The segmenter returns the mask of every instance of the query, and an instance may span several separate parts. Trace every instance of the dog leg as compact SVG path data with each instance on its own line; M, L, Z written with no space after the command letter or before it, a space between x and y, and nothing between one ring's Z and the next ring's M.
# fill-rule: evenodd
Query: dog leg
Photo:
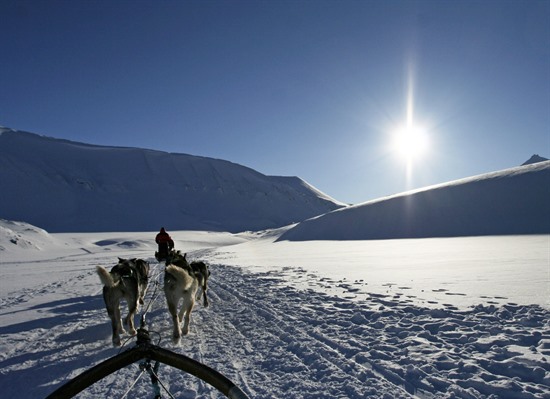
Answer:
M203 282L202 289L203 299L203 303L204 307L208 307L209 306L209 302L207 296L207 289L208 275L206 275Z
M134 323L134 318L137 308L137 300L132 302L132 304L129 304L129 312L125 321L125 324L128 326L129 330L129 334L133 336L137 334Z
M112 332L112 345L116 347L121 345L120 336L118 325L118 320L117 322L116 317L112 312L108 312L109 316L111 320Z
M176 344L178 343L181 337L180 322L180 320L177 313L177 302L175 303L172 301L167 301L168 308L169 312L171 315L173 323L173 343Z
M193 309L194 305L194 295L190 295L189 301L186 303L184 303L182 310L185 310L185 314L183 318L183 322L182 333L183 335L187 335L189 332L189 328L191 316L191 313Z
M199 301L203 293L202 287L201 289L200 287L197 291L195 300L198 301Z
M112 339L112 343L114 347L118 347L121 346L121 342L120 335L115 327L114 329L113 327Z
M144 305L144 298L147 288L148 283L140 283L139 285L140 289L139 296L139 303L140 305Z
M116 305L112 307L107 307L108 314L111 321L112 331L112 340L113 346L117 347L121 345L120 334L124 334L124 330L122 326L119 307L117 302Z
M126 332L122 324L122 319L120 309L120 304L118 301L115 307L114 312L116 322L117 330L119 334L125 334Z
M124 333L124 328L123 330L119 307L120 303L120 298L117 294L116 290L110 287L103 287L103 297L106 307L107 312L111 322L112 332L112 342L114 346L120 346L120 335Z
M186 304L185 297L184 298L184 303L182 303L182 306L179 311L178 316L180 323L184 322L185 312L186 308ZM186 335L183 328L182 330L182 335ZM183 327L184 328L185 328L185 322Z
M203 300L203 305L204 307L208 307L209 305L206 292L206 287L202 286L197 290L196 301L199 301L201 298L202 296Z
M207 281L202 272L200 273L196 273L196 276L199 284L199 288L197 290L196 297L196 301L199 301L203 296L203 306L208 308L209 304L206 294L207 288Z

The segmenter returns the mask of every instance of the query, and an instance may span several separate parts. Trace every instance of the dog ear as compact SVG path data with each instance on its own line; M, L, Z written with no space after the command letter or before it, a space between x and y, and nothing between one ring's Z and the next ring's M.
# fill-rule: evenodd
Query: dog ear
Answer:
M123 263L124 261L124 259L119 257L118 256L119 263Z

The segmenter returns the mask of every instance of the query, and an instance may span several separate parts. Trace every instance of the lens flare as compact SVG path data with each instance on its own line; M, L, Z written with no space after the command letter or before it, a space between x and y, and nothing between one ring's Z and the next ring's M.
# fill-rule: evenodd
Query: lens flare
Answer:
M429 147L429 141L426 133L422 128L411 125L400 129L394 134L394 147L398 154L406 160L411 161L419 158L426 153Z

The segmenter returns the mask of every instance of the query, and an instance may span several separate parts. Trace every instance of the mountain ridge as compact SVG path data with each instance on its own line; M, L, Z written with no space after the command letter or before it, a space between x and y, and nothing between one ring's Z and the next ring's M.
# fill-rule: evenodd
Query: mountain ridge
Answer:
M521 165L523 166L528 165L536 163L548 161L548 159L540 156L538 154L534 154L526 161Z
M333 211L301 222L284 233L278 240L300 241L317 240L360 240L468 236L530 234L550 234L550 161L546 161L470 177L418 189L374 200Z
M162 226L171 229L230 231L258 230L291 224L345 206L298 177L267 176L250 168L229 161L180 153L171 153L141 148L104 146L83 143L4 128L0 130L0 184L8 188L0 200L1 218L24 221L53 232L90 231L137 231L154 230Z

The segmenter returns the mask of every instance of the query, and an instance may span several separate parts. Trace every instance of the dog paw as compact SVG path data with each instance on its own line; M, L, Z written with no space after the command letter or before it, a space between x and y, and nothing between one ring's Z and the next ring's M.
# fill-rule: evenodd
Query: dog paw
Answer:
M129 335L133 336L137 334L137 331L134 329L132 329L128 331Z
M113 337L112 342L113 346L115 347L119 347L121 346L121 342L120 337Z

